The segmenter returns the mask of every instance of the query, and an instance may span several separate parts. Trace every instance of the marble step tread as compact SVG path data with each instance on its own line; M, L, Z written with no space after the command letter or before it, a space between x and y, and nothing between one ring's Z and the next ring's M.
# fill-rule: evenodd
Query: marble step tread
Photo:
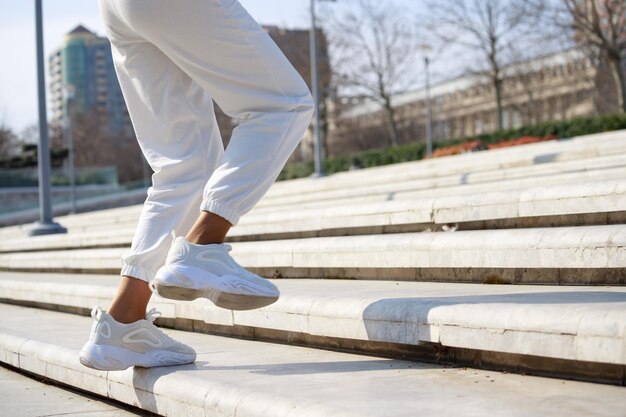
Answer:
M607 156L614 159L623 144L626 152L626 131L621 132L609 132L598 135L592 135L582 143L576 142L580 139L555 142L560 147L557 152L548 149L544 149L543 156L551 156L545 161L535 160L542 155L534 155L528 151L532 148L538 146L545 148L546 144L525 145L520 149L515 150L516 160L509 164L502 160L501 152L511 152L511 149L502 149L485 153L460 155L427 161L417 161L369 168L361 170L338 173L325 177L313 179L309 178L275 182L263 200L271 200L282 195L288 198L295 193L300 193L305 189L309 192L349 187L353 189L355 184L394 183L408 174L410 178L429 178L462 174L462 182L467 185L467 175L484 175L479 172L496 170L502 176L503 168L525 167L539 164L538 170L550 169L553 177L555 173L550 166L559 161L572 161L576 164L581 164L582 170L577 174L584 175L597 158ZM75 227L86 223L98 222L104 215L91 212L59 217L66 227ZM141 207L134 206L120 210L112 209L107 211L116 221L120 219L124 221L136 219ZM593 147L605 136L613 138L602 145L609 151L597 152ZM480 159L491 154L497 163L493 165L484 164ZM603 179L615 178L615 173L607 172ZM450 160L440 169L435 168L445 160ZM256 211L269 208L263 204ZM458 162L468 159L469 165ZM606 168L606 162L596 166ZM511 174L504 176L511 182ZM579 149L583 143L587 143L586 147ZM10 228L20 229L19 225ZM518 177L517 182L524 179L514 175ZM108 224L111 219L104 219ZM565 171L571 171L571 167Z
M417 161L411 161L337 173L326 177L316 178L303 178L278 182L268 192L268 197L272 198L293 193L305 188L310 191L329 190L343 187L354 182L360 182L362 176L369 175L373 183L384 183L404 178L416 178L499 170L517 167L530 167L562 162L581 160L588 160L599 157L626 153L626 130L622 130L567 139L492 150Z
M457 348L585 362L626 366L626 287L517 286L499 285L331 280L274 280L282 292L279 301L265 308L249 311L234 311L218 308L207 300L199 299L192 302L179 302L154 296L151 303L162 312L164 318L181 320L177 325L188 326L191 320L233 330L237 327L268 329L288 334L303 334L317 337L414 345L426 342ZM41 274L0 272L0 299L74 311L109 305L120 277L113 275Z
M613 180L625 180L626 166L622 166L580 171L555 173L551 175L508 179L503 181L490 181L470 184L466 183L460 177L458 183L445 185L430 183L424 183L420 186L401 184L402 189L394 186L385 190L373 189L371 193L365 192L354 195L346 195L342 193L336 193L334 198L328 199L323 194L320 198L308 199L295 193L280 200L275 200L267 204L262 200L254 207L254 213L257 214L269 211L310 208L321 208L346 202L366 204L374 202L393 201L409 201L421 197L465 196L498 191L520 190L542 186L567 185L573 185L590 182Z
M554 187L579 189L578 187L590 184L600 184L617 183L621 186L626 180L626 167L605 168L599 170L568 172L545 176L511 179L501 181L471 184L465 184L462 180L456 185L429 187L420 189L392 190L381 193L372 193L366 192L347 197L342 195L333 200L321 199L303 202L275 201L276 205L257 204L252 211L242 218L238 226L256 225L259 218L271 217L277 212L276 207L281 207L280 212L295 213L305 210L321 211L338 206L355 205L362 207L384 203L394 203L421 207L424 200L456 198L470 200L476 196L492 194L499 198L506 193L524 193L543 190ZM72 232L95 231L106 231L113 225L121 228L134 226L138 220L142 205L135 205L126 207L58 217L54 219ZM34 225L32 222L19 225L0 228L0 238L11 239L16 236L25 237ZM601 185L602 190L607 185ZM612 210L610 204L608 210Z
M472 186L502 184L514 184L521 181L532 181L539 185L543 184L539 179L566 174L601 173L617 169L623 174L618 178L623 178L626 173L625 153L603 157L563 162L548 163L536 166L508 168L489 171L475 171L469 170L465 172L439 176L424 175L417 178L409 178L398 175L396 179L390 179L384 182L376 183L364 177L360 181L338 187L333 189L313 191L303 187L290 193L273 197L268 193L257 203L257 207L278 206L322 200L332 200L358 197L369 194L376 195L442 188L451 188L459 185ZM605 179L615 178L606 174Z
M78 352L88 335L92 320L86 317L9 305L0 305L0 361L95 394L108 397L165 416L282 417L394 417L484 416L485 410L492 416L515 416L546 415L568 417L574 415L614 417L616 410L626 409L626 395L623 387L462 368L443 367L439 365L358 355L293 346L272 344L177 331L166 331L175 338L194 347L198 353L197 361L190 365L109 372L96 371L82 366L77 359Z
M77 214L68 214L73 211L72 203L68 201L63 202L53 203L52 208L52 214L55 219L61 218L65 219L68 215L75 219L87 220L94 212L98 212L120 208L126 208L139 205L144 203L146 196L146 188L136 189L129 191L121 191L94 197L84 198L79 198L76 203ZM25 208L15 211L0 214L0 226L6 229L23 230L32 228L40 217L40 211L38 205L30 208ZM1 238L4 233L0 233Z
M370 234L374 228L398 229L422 225L422 229L431 228L439 229L450 224L480 222L475 228L489 228L484 222L499 220L512 222L520 218L531 218L526 221L540 222L539 218L545 218L548 223L556 222L555 216L568 216L577 218L571 221L581 224L597 222L616 223L618 214L626 221L626 180L593 182L568 186L537 187L529 189L482 193L471 195L427 198L423 197L410 201L395 201L377 202L365 205L348 202L320 209L296 209L278 212L252 213L243 217L240 223L229 232L229 238L236 240L257 240L283 234L298 238L300 234L328 233L353 235L360 234ZM24 230L11 238L0 240L0 252L7 252L131 245L137 222L118 223L113 221L106 228L95 225L95 230L87 229L83 231L72 229L67 234L27 237Z
M560 173L548 176L533 176L525 178L518 178L501 181L466 184L461 178L458 183L445 186L430 185L435 187L415 188L410 186L405 190L390 190L380 193L369 193L365 187L360 194L346 197L342 194L337 196L334 200L322 199L306 201L296 201L290 196L284 201L275 201L271 204L261 204L262 200L247 215L242 217L240 224L245 225L249 217L265 216L276 212L279 206L281 212L294 212L305 209L323 210L329 207L348 204L358 204L363 207L372 204L390 202L402 202L407 204L424 199L448 197L470 198L476 195L498 192L498 193L514 191L521 192L531 189L558 186L566 186L576 187L582 184L612 181L623 183L626 179L626 166ZM108 228L110 224L123 225L136 224L141 209L141 205L126 207L110 216L108 210L61 217L55 219L72 231L103 229ZM0 237L12 236L17 232L23 237L34 224L23 224L23 225L0 228Z
M463 231L404 233L311 238L232 243L231 255L245 268L272 270L281 277L287 277L292 269L331 270L336 274L344 270L368 270L381 271L393 269L417 270L431 268L537 268L588 269L601 268L622 269L626 267L626 227L620 223L615 225ZM116 248L0 253L0 270L81 271L116 272L121 266L121 257L128 249Z

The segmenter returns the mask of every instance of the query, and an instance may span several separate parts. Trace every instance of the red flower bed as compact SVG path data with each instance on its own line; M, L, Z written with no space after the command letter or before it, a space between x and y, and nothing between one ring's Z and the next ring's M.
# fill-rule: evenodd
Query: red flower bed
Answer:
M438 157L447 156L469 152L473 152L479 150L484 149L483 141L477 140L471 140L460 144L436 149L433 153L433 158Z
M433 153L433 158L453 155L470 152L473 152L486 149L493 149L509 147L558 139L558 136L554 135L547 135L542 137L536 136L526 136L514 139L505 140L485 146L483 142L477 139L468 141L461 144L436 149Z
M555 135L547 135L543 137L533 136L526 136L514 139L501 141L493 144L488 144L488 149L493 149L502 148L527 144L540 142L557 139L559 138Z

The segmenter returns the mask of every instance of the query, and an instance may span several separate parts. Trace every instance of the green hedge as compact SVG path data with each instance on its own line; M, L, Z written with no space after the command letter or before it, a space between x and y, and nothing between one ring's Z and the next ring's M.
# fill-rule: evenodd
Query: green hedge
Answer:
M525 127L500 131L487 134L481 134L470 137L451 139L446 141L433 144L433 149L459 144L468 140L479 139L486 144L496 143L502 140L519 138L526 136L538 136L555 135L562 139L589 134L622 129L626 129L626 112L606 115L576 118L564 121L553 121ZM351 154L334 156L324 161L324 172L328 174L349 170L353 164L358 165L364 168L422 159L427 151L425 143L420 142L356 152ZM287 164L280 173L278 180L286 180L310 176L314 171L314 165L312 161L301 161Z

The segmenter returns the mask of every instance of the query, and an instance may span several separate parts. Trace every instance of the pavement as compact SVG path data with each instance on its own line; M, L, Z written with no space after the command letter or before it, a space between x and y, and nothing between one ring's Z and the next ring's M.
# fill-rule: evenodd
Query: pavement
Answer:
M133 412L122 409L117 406L92 397L84 395L35 380L6 368L0 366L0 415L8 417L32 417L61 416L66 417L81 416L124 417L146 415L144 411Z

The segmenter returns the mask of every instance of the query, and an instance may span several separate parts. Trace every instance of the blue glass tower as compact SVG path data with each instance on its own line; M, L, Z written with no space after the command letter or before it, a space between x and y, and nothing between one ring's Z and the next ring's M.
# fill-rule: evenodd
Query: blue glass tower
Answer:
M67 115L68 109L64 92L64 86L72 86L74 91L73 102L74 112L90 112L98 117L100 123L105 126L107 135L112 136L133 136L132 126L114 69L109 42L107 38L98 36L80 24L66 35L62 45L49 58L50 88L52 120L60 123Z

